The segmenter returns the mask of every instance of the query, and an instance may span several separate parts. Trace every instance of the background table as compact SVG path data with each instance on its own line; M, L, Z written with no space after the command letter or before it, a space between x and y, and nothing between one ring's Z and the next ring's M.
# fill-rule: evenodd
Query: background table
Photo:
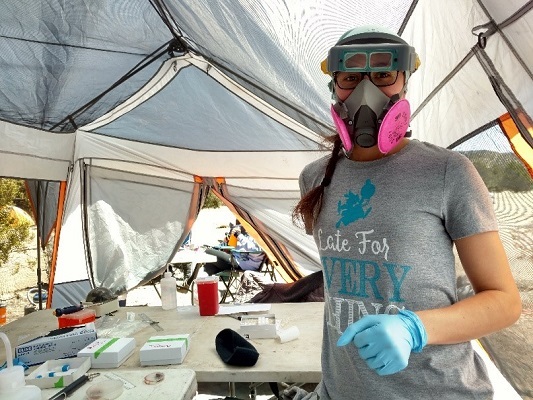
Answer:
M212 255L206 254L204 250L200 250L180 249L174 256L170 262L172 264L177 264L188 263L195 264L202 263L200 264L211 262L216 262L216 257Z
M172 270L172 275L177 279L178 291L183 292L190 292L191 296L191 304L194 304L194 294L193 289L194 285L194 281L198 275L201 268L207 263L217 261L217 257L206 253L203 249L193 250L185 248L179 250L174 256L170 262ZM183 273L183 278L178 278L175 273L177 269Z

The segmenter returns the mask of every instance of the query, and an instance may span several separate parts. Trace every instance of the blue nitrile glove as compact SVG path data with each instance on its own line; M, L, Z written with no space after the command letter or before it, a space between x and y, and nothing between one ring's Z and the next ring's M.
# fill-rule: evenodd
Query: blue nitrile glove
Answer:
M361 358L380 375L388 375L396 373L404 369L407 365L411 351L420 353L427 342L427 334L421 321L415 313L407 310L402 310L396 315L387 315L383 314L366 316L349 326L338 340L337 346L343 346L353 341Z

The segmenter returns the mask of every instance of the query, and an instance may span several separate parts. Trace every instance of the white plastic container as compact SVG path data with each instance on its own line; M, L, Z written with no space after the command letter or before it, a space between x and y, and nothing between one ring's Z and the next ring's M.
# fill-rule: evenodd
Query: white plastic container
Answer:
M0 336L4 342L6 349L7 368L0 370L0 399L5 400L41 400L41 390L39 387L25 384L24 369L22 366L13 366L13 359L11 347L9 340L4 332L0 332Z
M241 317L240 332L242 336L249 339L268 338L275 338L277 334L276 333L276 323L275 314L261 314L257 315L244 315Z
M161 292L162 310L171 310L177 308L177 285L176 278L172 277L171 272L168 271L164 273L164 277L160 281Z
M87 357L77 357L73 358L56 360L50 360L44 363L28 375L25 379L27 384L34 385L42 389L51 388L60 388L65 387L74 382L88 371L91 367L91 360ZM53 376L48 375L50 372L54 372ZM68 368L63 367L68 366Z
M300 332L297 326L292 326L288 328L283 330L279 330L278 332L278 336L281 343L285 343L294 340L298 338L300 334Z

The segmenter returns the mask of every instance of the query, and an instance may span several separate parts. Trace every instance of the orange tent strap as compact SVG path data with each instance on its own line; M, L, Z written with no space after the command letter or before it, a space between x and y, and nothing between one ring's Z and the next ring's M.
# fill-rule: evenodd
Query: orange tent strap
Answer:
M61 181L59 191L58 208L57 215L55 223L55 234L53 246L52 257L50 269L49 283L48 290L48 295L46 305L47 309L51 307L55 274L57 259L59 241L60 235L64 204L66 195L66 181Z
M533 149L521 135L517 126L508 112L499 117L498 121L500 127L508 139L511 147L513 151L522 162L533 179ZM533 137L533 127L526 116L521 113L519 115L520 121L526 128Z

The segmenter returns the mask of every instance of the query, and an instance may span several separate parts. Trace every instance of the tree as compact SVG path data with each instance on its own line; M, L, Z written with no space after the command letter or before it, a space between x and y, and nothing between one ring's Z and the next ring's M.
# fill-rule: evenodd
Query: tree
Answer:
M209 191L206 199L205 200L202 208L220 208L223 204L222 202L213 192Z
M26 221L21 221L17 219L13 209L16 199L20 199L21 189L21 182L13 179L0 179L0 267L7 261L11 252L23 250L26 242L30 236L30 223Z

